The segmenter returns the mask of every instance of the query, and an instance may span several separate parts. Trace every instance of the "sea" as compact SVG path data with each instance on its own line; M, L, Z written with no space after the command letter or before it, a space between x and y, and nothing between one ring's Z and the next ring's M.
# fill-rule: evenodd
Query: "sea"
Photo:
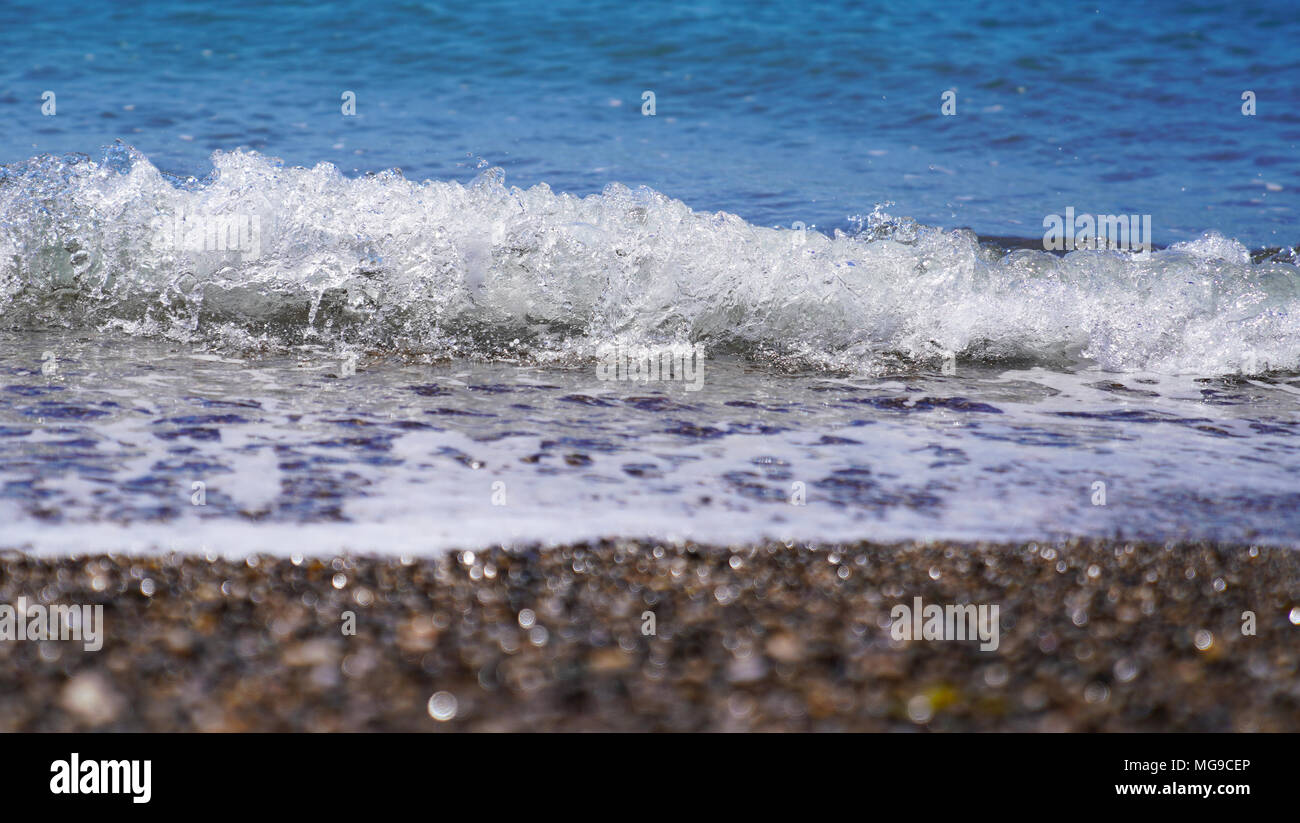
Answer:
M409 555L623 538L721 543L882 541L1049 542L1078 538L1300 545L1300 50L1300 24L1290 3L876 3L382 2L6 2L0 8L0 546L33 553L144 552Z

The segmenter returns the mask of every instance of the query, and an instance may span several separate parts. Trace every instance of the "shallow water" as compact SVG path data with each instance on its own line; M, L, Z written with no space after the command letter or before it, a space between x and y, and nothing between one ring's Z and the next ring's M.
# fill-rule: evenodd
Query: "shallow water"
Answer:
M1074 534L1164 540L1178 537L1293 544L1300 532L1300 378L1214 378L961 366L955 375L918 373L882 378L843 378L820 373L785 374L732 359L706 360L700 390L672 381L641 383L601 380L593 366L558 368L456 360L422 363L387 356L358 358L355 369L317 349L247 359L200 352L187 345L110 336L23 332L0 336L0 519L4 544L45 551L180 549L218 554L360 550L397 553L628 535L738 542L760 539L1043 539Z

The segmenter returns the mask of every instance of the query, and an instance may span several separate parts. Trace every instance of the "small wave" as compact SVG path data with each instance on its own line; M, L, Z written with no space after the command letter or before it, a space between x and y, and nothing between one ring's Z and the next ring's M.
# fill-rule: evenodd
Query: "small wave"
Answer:
M293 169L254 152L215 152L212 173L202 180L171 177L121 143L96 161L84 156L40 156L0 170L0 325L10 328L61 327L120 331L247 350L302 345L391 350L443 357L556 360L590 358L601 344L697 343L772 364L871 372L964 359L1059 364L1089 361L1109 370L1207 374L1300 368L1300 270L1280 259L1253 261L1244 245L1215 233L1142 256L1113 250L1082 250L1060 256L1036 250L995 251L970 232L919 225L877 212L857 230L828 234L760 227L729 213L702 213L651 189L610 185L598 196L559 195L543 184L527 189L506 186L501 169L486 169L471 183L405 180L399 169L350 179L329 164Z

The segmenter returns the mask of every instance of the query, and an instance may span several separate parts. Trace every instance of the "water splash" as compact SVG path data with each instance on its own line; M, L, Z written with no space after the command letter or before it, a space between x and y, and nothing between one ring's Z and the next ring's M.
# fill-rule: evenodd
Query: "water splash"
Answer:
M1278 259L1253 263L1244 245L1214 233L1142 257L1118 251L1076 251L1062 257L1034 250L993 251L968 230L947 231L875 211L849 233L764 229L729 213L702 213L651 189L610 185L601 194L578 198L541 186L507 187L501 169L485 168L472 183L406 180L398 170L348 179L330 164L295 169L253 152L215 152L210 176L182 180L162 172L134 149L118 144L97 161L81 156L40 156L0 170L0 325L9 328L54 327L107 329L246 350L308 344L390 350L442 357L466 356L549 361L591 357L599 344L698 343L772 364L866 372L941 365L946 358L1055 364L1090 360L1109 370L1202 373L1300 369L1300 269ZM258 246L203 243L203 229L255 219Z

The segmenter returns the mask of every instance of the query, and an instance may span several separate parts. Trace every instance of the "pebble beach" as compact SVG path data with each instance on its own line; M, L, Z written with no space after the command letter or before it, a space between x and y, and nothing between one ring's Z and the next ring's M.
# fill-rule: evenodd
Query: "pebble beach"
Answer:
M1108 540L1012 544L788 545L780 542L737 547L621 541L393 558L376 556L219 558L180 554L47 558L9 550L0 556L0 602L103 604L105 643L96 653L69 641L0 642L0 731L1112 731L1300 731L1300 556L1291 549L1203 544L1147 544ZM984 652L975 641L894 640L889 629L891 609L916 597L935 603L998 604L1001 643ZM1254 612L1253 634L1244 630L1244 612Z

